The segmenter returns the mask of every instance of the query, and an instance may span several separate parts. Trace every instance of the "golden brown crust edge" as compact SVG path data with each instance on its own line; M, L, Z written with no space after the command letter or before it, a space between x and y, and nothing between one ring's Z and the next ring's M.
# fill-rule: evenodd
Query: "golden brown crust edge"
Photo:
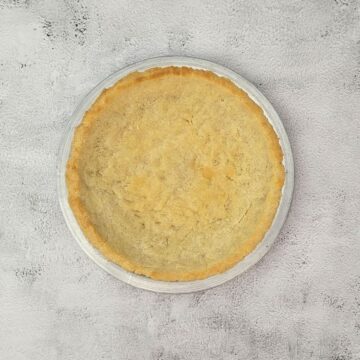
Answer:
M277 166L277 178L271 201L272 207L260 226L249 240L230 257L202 271L192 271L181 273L176 272L172 273L151 270L131 261L120 253L113 250L110 244L100 236L91 222L89 216L80 199L80 177L78 171L78 162L84 138L96 118L96 114L106 105L109 89L104 90L91 107L74 133L71 151L67 165L66 174L66 180L68 192L68 200L77 221L88 240L108 259L128 271L147 276L155 280L170 281L187 281L203 279L223 272L229 269L253 251L263 238L273 222L281 197L281 193L285 178L285 172L282 162L283 156L278 137L259 106L252 101L247 94L228 79L220 77L209 71L197 70L185 67L168 67L164 68L155 68L142 72L134 72L121 79L111 88L113 92L122 90L138 82L163 76L167 74L202 76L212 80L219 84L228 88L235 94L240 97L249 110L257 114L272 143L272 150Z

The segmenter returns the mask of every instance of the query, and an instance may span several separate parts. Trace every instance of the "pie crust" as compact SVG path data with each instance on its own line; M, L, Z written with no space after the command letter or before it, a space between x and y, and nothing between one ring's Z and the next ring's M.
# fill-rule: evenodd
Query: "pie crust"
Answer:
M282 162L283 156L278 137L259 106L252 101L247 94L230 81L211 72L184 67L166 67L131 73L102 93L86 113L74 134L66 175L69 203L85 236L105 257L128 271L165 281L185 281L205 278L226 271L255 249L271 225L279 204L285 174Z

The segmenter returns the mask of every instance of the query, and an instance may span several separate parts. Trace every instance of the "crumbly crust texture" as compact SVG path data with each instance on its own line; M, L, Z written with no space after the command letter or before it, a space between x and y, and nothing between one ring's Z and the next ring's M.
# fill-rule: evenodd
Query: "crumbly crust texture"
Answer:
M270 227L278 207L285 174L282 162L283 156L277 135L259 107L245 93L229 80L211 72L184 67L165 67L130 74L102 93L87 112L74 134L66 175L69 203L80 226L89 241L107 258L125 269L157 280L172 281L186 281L205 278L226 271L255 249Z

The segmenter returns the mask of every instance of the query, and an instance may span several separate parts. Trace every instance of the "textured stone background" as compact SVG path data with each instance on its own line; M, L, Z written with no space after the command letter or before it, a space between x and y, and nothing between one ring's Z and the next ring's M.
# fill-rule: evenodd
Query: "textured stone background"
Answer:
M208 359L324 359L341 360L360 359L360 17L360 2L350 0L258 1L142 1L0 0L0 360L45 359L151 359L155 360ZM81 98L103 78L125 65L150 57L169 54L190 55L215 61L236 70L258 86L278 110L290 137L296 165L296 188L291 212L280 236L267 256L256 266L243 275L217 288L201 293L174 296L151 293L130 287L106 274L84 255L66 227L58 205L55 182L56 157L60 139L71 114Z

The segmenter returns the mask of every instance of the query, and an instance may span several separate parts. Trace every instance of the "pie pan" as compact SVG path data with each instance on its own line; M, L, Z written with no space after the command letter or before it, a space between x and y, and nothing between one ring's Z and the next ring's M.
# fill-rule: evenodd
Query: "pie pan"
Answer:
M73 114L67 128L61 144L58 159L57 178L59 202L68 227L80 246L91 259L106 271L121 280L136 287L157 292L172 293L186 293L208 289L221 284L242 273L261 259L267 252L279 233L287 215L291 203L294 181L294 167L290 144L281 120L269 101L250 83L238 74L220 65L205 60L187 57L177 57L162 57L149 59L129 66L114 73L100 83L86 95ZM75 129L82 120L85 113L104 89L109 88L119 80L129 74L136 71L141 72L156 67L167 67L169 66L182 66L211 71L219 76L229 79L248 94L251 99L262 109L267 119L272 126L278 137L283 154L283 163L285 170L285 180L282 190L282 194L277 211L271 226L260 243L252 252L230 269L225 272L200 280L176 282L159 281L127 271L108 260L89 242L79 226L68 202L68 195L65 177L66 167L70 152Z

